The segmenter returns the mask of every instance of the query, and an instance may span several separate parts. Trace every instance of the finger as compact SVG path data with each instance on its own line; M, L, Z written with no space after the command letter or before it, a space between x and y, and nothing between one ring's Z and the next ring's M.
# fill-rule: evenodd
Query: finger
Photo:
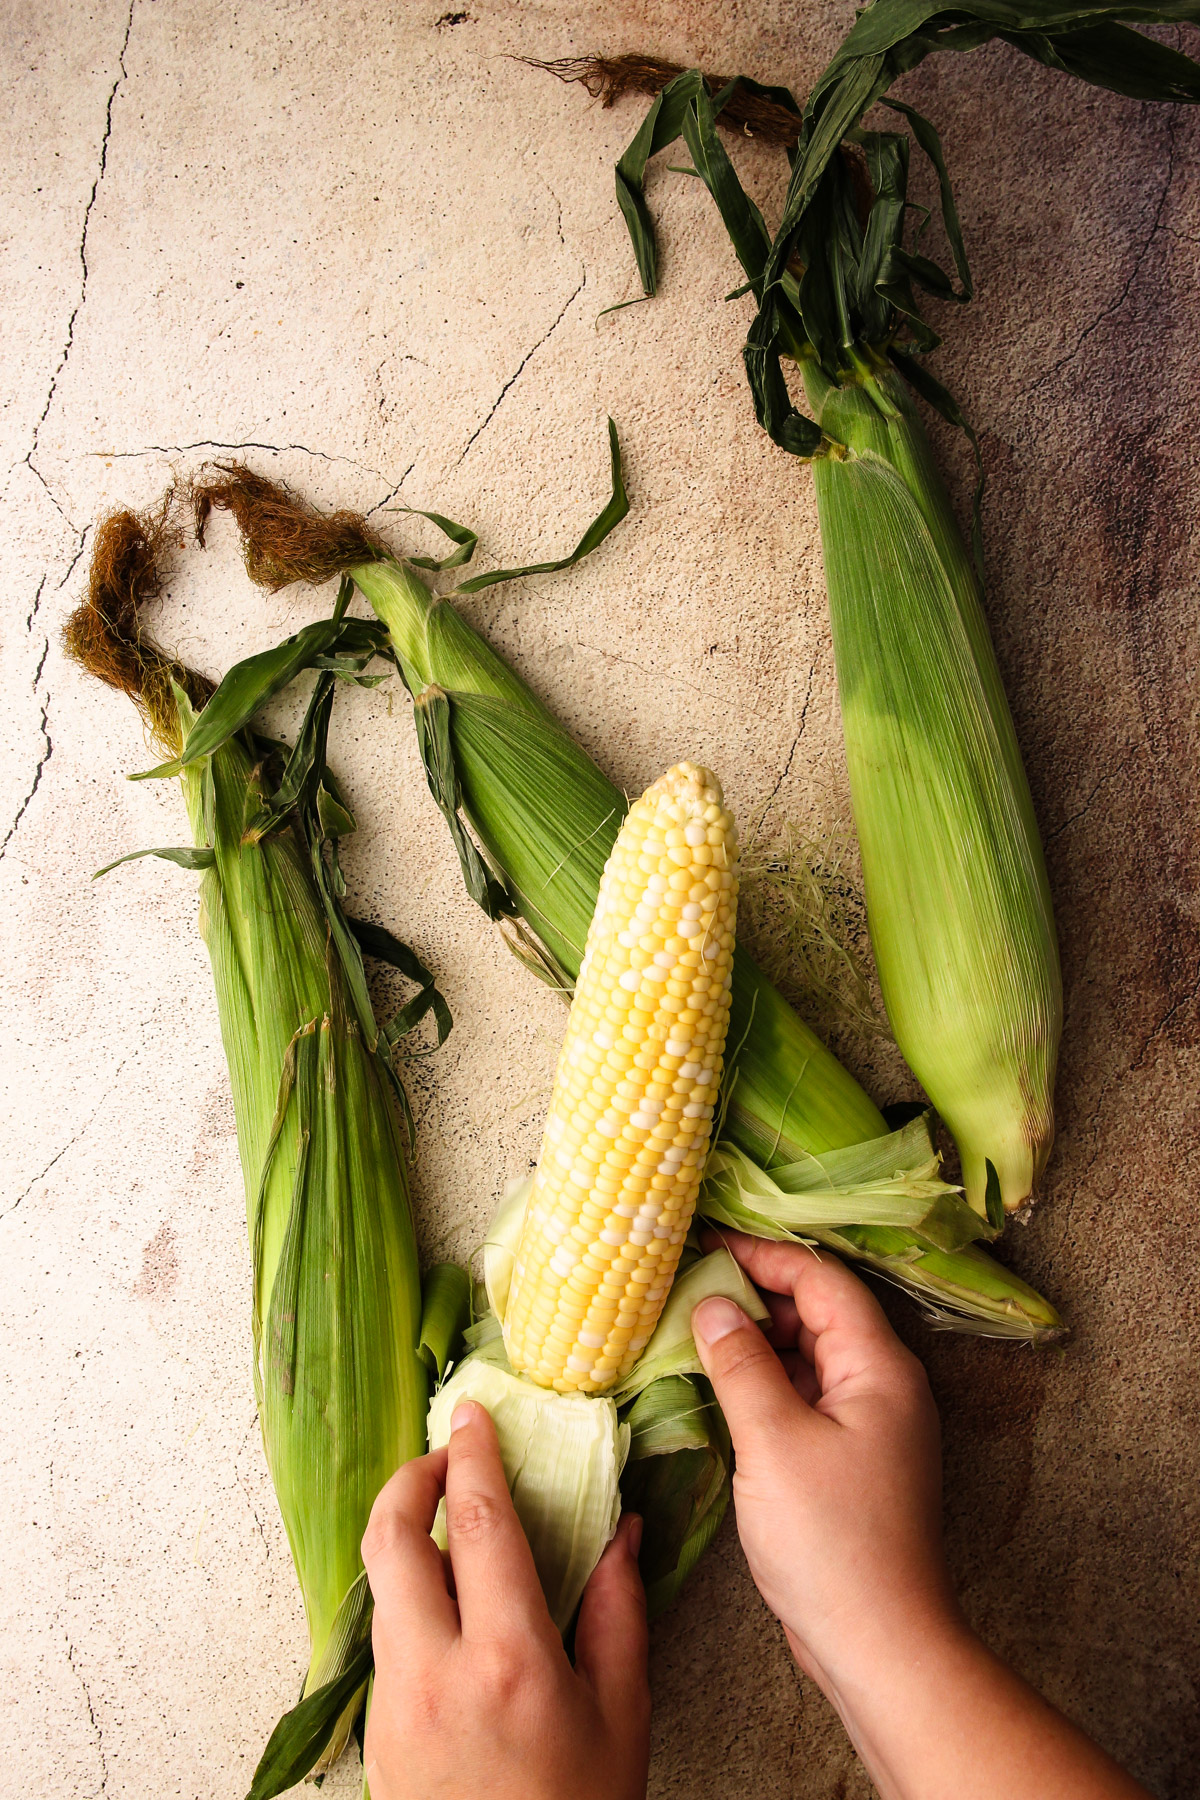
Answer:
M812 1414L795 1391L779 1359L755 1323L731 1300L715 1295L701 1302L692 1312L692 1329L699 1356L727 1421L739 1462L757 1453L777 1454L781 1441L814 1420Z
M445 1647L458 1632L458 1614L447 1588L442 1557L430 1534L445 1481L447 1452L440 1450L405 1464L387 1483L375 1501L360 1547L375 1605L373 1634L384 1655L403 1646L406 1655L417 1645L436 1649Z
M466 1400L456 1407L451 1422L446 1483L448 1547L464 1637L491 1638L510 1633L543 1635L554 1631L527 1539L516 1514L502 1464L495 1427L484 1406Z
M805 1260L812 1260L818 1254L812 1244L791 1240L772 1240L722 1228L720 1233L707 1226L700 1236L704 1249L726 1248L748 1273L754 1268L753 1279L765 1296L769 1291L787 1297L792 1295L795 1283L794 1271Z
M576 1630L575 1651L577 1672L588 1682L610 1727L628 1742L634 1733L644 1745L648 1738L650 1709L646 1596L637 1561L643 1523L637 1515L626 1514L591 1576L583 1596Z
M874 1295L838 1258L827 1252L817 1253L804 1246L755 1239L736 1234L729 1243L730 1251L758 1286L777 1292L791 1290L800 1322L799 1347L809 1354L817 1373L827 1413L833 1415L837 1402L873 1392L890 1391L898 1377L908 1378L913 1360L897 1339Z

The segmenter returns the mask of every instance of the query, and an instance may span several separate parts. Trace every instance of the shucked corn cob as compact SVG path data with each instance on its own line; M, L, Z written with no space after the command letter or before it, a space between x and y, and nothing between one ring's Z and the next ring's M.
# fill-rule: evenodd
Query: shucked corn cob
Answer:
M662 1310L693 1213L711 1135L728 1023L737 892L735 827L715 775L689 762L665 773L629 810L605 867L559 1062L540 1158L521 1234L504 1328L510 1364L544 1386L585 1393L602 1391L628 1372L645 1346Z

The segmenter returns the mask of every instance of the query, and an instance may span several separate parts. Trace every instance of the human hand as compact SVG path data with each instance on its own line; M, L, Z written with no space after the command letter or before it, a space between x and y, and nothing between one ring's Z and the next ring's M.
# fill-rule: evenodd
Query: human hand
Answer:
M942 1550L939 1424L923 1367L897 1340L872 1294L838 1260L800 1246L711 1233L726 1245L762 1291L773 1319L767 1336L727 1298L708 1298L691 1315L696 1344L730 1428L737 1459L733 1487L739 1533L756 1584L784 1626L794 1655L836 1706L882 1800L1015 1800L1032 1792L1062 1800L1150 1800L1145 1791L972 1634L953 1597Z
M550 1616L506 1483L493 1424L483 1407L466 1401L455 1410L448 1446L402 1466L375 1502L361 1549L374 1598L375 1679L363 1759L372 1800L547 1800L645 1800L650 1713L645 1598L637 1563L641 1521L627 1515L593 1573L580 1606L573 1668ZM445 1561L429 1534L444 1490L447 1510L448 1557Z
M710 1297L692 1313L697 1348L728 1422L737 1458L733 1492L739 1533L755 1583L783 1624L797 1662L832 1696L843 1672L874 1659L881 1640L912 1642L922 1625L956 1622L958 1617L942 1553L939 1421L922 1364L897 1340L875 1298L838 1259L802 1246L722 1233L720 1238L761 1290L773 1319L766 1335L731 1300Z

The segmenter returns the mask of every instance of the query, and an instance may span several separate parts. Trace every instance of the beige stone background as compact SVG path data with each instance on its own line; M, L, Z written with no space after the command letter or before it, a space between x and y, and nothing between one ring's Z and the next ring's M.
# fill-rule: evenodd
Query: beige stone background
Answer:
M57 633L84 585L92 522L113 503L144 504L209 454L233 450L321 502L361 506L402 545L426 536L389 505L434 506L479 527L481 562L566 550L605 492L604 415L619 421L634 503L628 523L577 572L487 592L468 611L629 788L686 753L714 762L744 813L770 792L795 820L841 803L841 756L811 483L754 425L737 355L748 314L719 224L699 184L658 172L665 286L657 303L597 319L637 290L610 174L640 110L605 112L508 57L639 48L807 88L851 19L848 5L469 2L465 13L381 0L12 0L4 10L0 175L1 467L0 911L4 929L0 1242L2 1795L237 1797L304 1667L302 1614L256 1432L248 1360L248 1271L232 1114L190 876L148 861L91 884L92 869L125 851L184 838L178 795L120 778L148 761L134 710L63 663ZM945 1416L949 1545L967 1609L988 1638L1166 1800L1192 1795L1200 1716L1195 1087L1197 1028L1196 646L1198 122L1187 115L1085 91L1002 48L926 67L903 86L943 127L980 289L936 364L983 429L991 615L1045 836L1063 943L1067 998L1058 1146L1038 1214L1008 1254L1058 1301L1075 1329L1065 1350L1042 1354L931 1333L899 1302L893 1316L927 1358ZM533 1157L562 1015L492 938L466 899L419 774L404 697L385 688L341 702L335 755L362 821L346 858L355 906L410 939L440 971L458 1023L444 1054L414 1072L421 1232L429 1255L470 1251L503 1181ZM859 1800L870 1788L821 1696L796 1677L727 1527L674 1613L656 1628L654 1795ZM325 610L327 593L263 597L246 584L227 528L204 554L181 550L158 629L210 673ZM850 1046L880 1101L912 1092L894 1058ZM744 143L738 161L768 208L782 192L778 156ZM962 445L937 433L958 497L970 487ZM324 1791L357 1792L349 1760Z

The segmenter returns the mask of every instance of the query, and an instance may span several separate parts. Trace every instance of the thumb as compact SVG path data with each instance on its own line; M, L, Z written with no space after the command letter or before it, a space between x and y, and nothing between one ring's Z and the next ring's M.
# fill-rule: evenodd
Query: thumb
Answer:
M646 1597L637 1559L643 1524L637 1515L626 1514L589 1580L583 1596L575 1636L576 1669L592 1687L603 1715L622 1736L635 1733L648 1740L650 1705L648 1674L648 1637Z
M752 1453L772 1450L780 1437L793 1432L808 1409L795 1390L783 1366L756 1323L731 1299L715 1296L702 1301L692 1313L692 1330L699 1356L726 1419L739 1462Z

